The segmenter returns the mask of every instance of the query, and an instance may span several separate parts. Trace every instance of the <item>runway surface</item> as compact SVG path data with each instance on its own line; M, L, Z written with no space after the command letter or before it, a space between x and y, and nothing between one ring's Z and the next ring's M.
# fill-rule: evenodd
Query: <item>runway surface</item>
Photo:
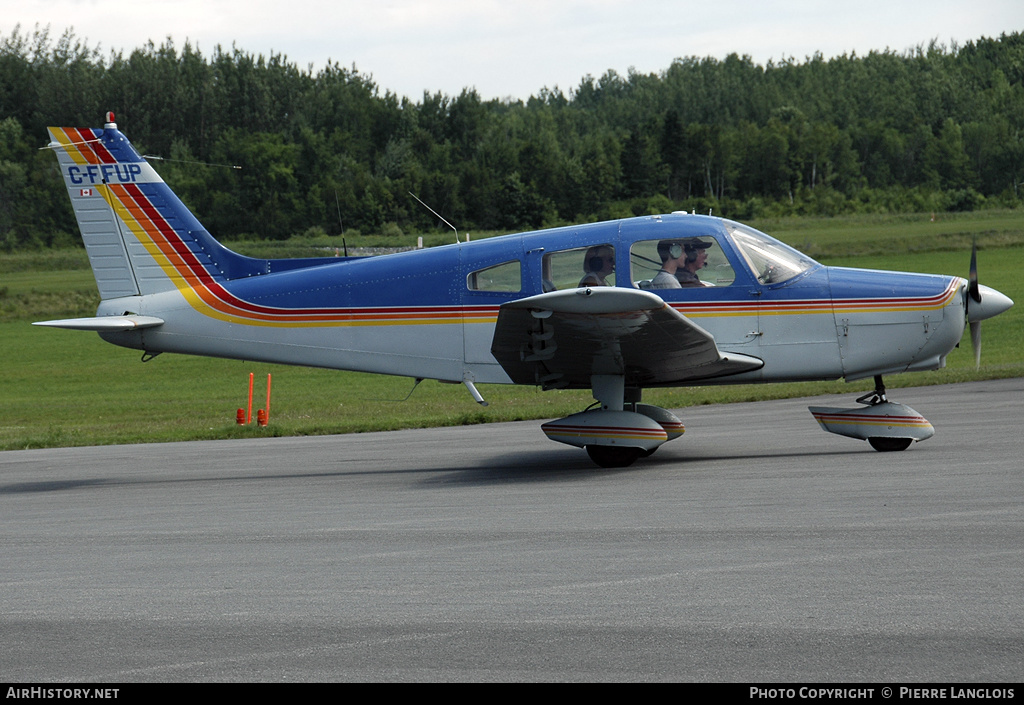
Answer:
M0 673L10 682L419 680L424 681L603 681L1020 682L1024 669L1024 379L890 391L932 421L937 436L902 453L876 454L866 443L821 432L806 408L810 403L855 407L850 396L691 408L680 411L688 433L627 470L599 470L582 451L545 440L537 422L323 437L0 452L0 543L3 559Z

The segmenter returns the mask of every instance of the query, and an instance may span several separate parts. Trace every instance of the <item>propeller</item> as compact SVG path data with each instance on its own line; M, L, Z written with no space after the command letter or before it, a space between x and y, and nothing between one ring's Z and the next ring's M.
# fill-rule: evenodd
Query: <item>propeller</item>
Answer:
M981 341L981 332L980 325L981 321L999 314L1013 306L1013 301L1002 293L979 283L977 269L977 245L975 237L972 249L968 283L964 300L965 316L970 328L972 346L975 357L976 367L980 367Z
M969 273L969 280L968 291L972 299L976 302L980 304L982 300L982 297L978 282L977 263L977 241L975 237L972 246L972 250Z
M965 310L970 329L971 341L975 359L976 369L980 369L981 343L981 333L980 320L971 320L970 312L972 299L979 306L982 302L982 296L979 285L977 267L977 240L975 236L972 245L972 251L969 271L968 288L968 293L970 300L966 301Z

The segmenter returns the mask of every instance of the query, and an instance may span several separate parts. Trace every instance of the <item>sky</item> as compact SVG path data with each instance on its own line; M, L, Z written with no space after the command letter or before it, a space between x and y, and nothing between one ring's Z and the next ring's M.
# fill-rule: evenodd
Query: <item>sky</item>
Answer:
M187 42L209 57L218 45L228 52L234 47L253 55L280 54L299 66L319 71L329 61L371 77L378 88L419 102L425 92L457 95L465 88L475 88L483 99L525 99L545 88L563 90L567 95L588 75L598 78L608 71L660 73L677 57L724 58L730 54L749 55L758 65L789 58L801 61L818 52L827 57L890 50L902 53L935 40L947 47L1024 29L1024 0L866 0L844 3L829 0L348 0L0 0L0 36L9 38L19 24L21 35L48 26L53 41L70 28L77 39L107 55L171 40L178 50Z

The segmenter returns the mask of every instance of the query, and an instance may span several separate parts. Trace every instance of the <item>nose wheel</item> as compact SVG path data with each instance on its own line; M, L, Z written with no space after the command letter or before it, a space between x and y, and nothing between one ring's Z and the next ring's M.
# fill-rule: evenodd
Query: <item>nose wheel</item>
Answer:
M894 452L906 450L915 441L922 441L934 435L934 429L928 421L909 406L888 401L881 376L875 376L875 390L858 398L857 402L866 406L855 409L824 407L810 407L809 410L825 431L839 435L868 441L873 449L880 452Z
M867 439L871 447L878 452L896 452L906 450L913 442L914 438L873 436L869 436ZM871 406L888 403L883 378L875 375L874 379L876 387L874 391L857 399L857 402Z
M910 438L892 438L873 436L867 439L872 448L880 452L893 452L907 450L914 440Z

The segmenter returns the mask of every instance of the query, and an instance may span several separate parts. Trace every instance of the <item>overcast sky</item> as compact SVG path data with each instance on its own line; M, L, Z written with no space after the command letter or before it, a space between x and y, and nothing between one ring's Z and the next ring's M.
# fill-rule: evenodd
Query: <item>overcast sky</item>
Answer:
M826 57L890 49L899 53L934 40L947 45L1024 30L1024 0L862 0L844 3L827 0L385 0L0 0L0 34L6 37L20 24L22 34L48 25L54 40L69 28L90 46L127 53L151 41L159 45L170 37L179 50L187 40L208 56L218 44L229 51L233 45L252 55L280 53L302 67L322 68L328 60L371 76L382 93L386 90L419 101L425 91L456 95L465 87L475 87L483 98L526 98L545 87L571 91L588 74L597 78L611 68L624 76L631 68L643 73L661 72L677 57L690 56L722 58L731 53L750 55L758 65L788 57L800 61L818 51Z

